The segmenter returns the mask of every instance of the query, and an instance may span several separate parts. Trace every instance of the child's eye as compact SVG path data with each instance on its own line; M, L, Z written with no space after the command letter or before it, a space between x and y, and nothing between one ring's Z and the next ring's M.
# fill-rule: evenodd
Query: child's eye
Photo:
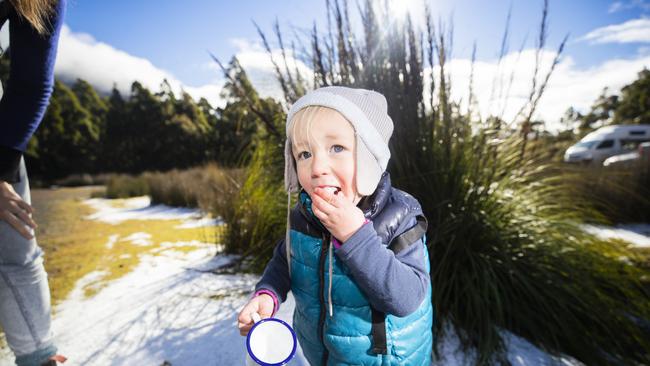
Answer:
M343 151L346 149L343 146L339 145L333 145L331 149L334 152L338 153Z
M305 151L298 153L298 160L302 160L307 159L312 156L311 155L309 152Z

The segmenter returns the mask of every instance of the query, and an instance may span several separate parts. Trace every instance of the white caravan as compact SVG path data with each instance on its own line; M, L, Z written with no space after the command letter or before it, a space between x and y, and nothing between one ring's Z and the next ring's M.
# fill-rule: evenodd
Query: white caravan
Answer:
M645 125L613 125L600 128L588 134L576 144L567 149L564 156L564 161L571 163L582 163L600 166L607 157L635 151L641 143L650 141L650 124Z

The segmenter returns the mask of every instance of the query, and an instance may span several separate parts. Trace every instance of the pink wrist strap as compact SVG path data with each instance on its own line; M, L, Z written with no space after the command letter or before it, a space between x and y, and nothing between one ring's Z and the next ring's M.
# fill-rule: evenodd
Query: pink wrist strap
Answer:
M271 291L265 289L261 289L254 293L255 294L251 297L253 298L258 296L262 294L266 294L270 296L273 299L274 305L273 311L271 316L274 316L278 309L278 300L275 294Z
M342 245L336 238L332 237L331 241L335 248L335 249L339 249ZM370 222L370 220L366 218L363 224L364 225Z

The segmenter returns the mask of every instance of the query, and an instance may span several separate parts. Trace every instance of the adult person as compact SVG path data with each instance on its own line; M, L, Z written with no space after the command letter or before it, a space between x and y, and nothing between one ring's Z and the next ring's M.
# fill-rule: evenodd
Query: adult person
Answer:
M45 270L43 266L43 252L36 242L33 229L37 226L31 216L32 212L29 185L23 155L29 140L41 121L49 101L54 85L53 74L58 40L64 16L65 0L0 0L0 28L8 19L10 43L7 52L10 59L10 76L0 101L0 321L9 346L16 357L16 364L20 366L48 365L52 366L65 361L65 357L57 355L51 330L50 293Z

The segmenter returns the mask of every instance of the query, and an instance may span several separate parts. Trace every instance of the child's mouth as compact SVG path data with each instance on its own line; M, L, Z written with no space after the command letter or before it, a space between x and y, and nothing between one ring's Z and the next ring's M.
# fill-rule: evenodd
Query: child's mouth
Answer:
M335 195L336 195L342 190L338 187L330 186L325 186L327 187L323 187L323 189Z

